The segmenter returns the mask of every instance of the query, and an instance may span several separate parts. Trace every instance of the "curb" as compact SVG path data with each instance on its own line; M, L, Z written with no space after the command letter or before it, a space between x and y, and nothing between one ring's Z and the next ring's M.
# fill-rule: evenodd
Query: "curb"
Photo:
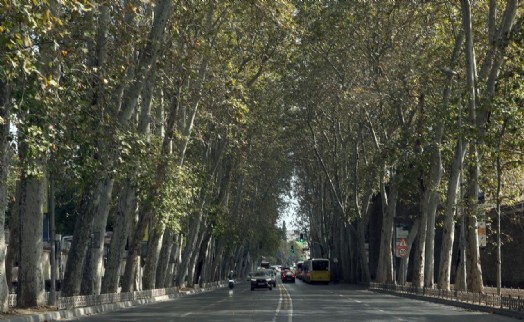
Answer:
M506 316L518 319L524 319L524 312L515 311L511 310L498 308L475 304L462 302L443 299L412 294L403 293L399 293L391 291L383 290L371 289L367 289L373 292L392 295L394 296L401 297L418 300L453 306L469 310L482 312L504 316Z
M176 294L170 295L165 295L152 298L132 301L119 302L93 306L61 310L36 314L24 315L9 317L5 319L0 318L0 322L46 322L73 318L88 315L93 315L105 312L110 312L142 305L172 300L182 297L214 290L225 286L221 284L220 285L201 289L202 288L185 291L180 291Z

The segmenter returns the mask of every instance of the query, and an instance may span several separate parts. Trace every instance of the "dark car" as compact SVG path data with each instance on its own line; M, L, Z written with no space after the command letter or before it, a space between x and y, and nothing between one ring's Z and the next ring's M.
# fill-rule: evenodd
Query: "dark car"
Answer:
M251 279L251 290L254 291L256 287L257 288L267 288L272 291L272 286L271 277L269 274L268 270L263 269L265 270L259 270L254 273Z
M291 269L289 268L282 268L281 273L281 277L282 283L289 282L295 283L295 275Z

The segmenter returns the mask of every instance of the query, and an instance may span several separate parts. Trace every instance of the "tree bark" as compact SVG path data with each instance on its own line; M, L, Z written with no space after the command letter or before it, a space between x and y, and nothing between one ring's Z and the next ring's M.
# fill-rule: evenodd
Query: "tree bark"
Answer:
M383 201L383 214L380 249L376 280L379 283L394 283L393 268L393 262L392 243L394 218L396 213L396 208L398 192L396 179L397 175L393 175L390 184L389 194L386 195L386 190L385 183L381 181L381 193Z
M6 260L7 254L5 230L5 216L8 204L7 187L7 183L10 161L12 153L10 145L9 135L10 127L10 111L11 107L10 100L10 89L6 81L0 78L0 308L1 312L8 312L8 302L9 286L11 283L11 274L7 277L6 264L9 268L9 272L11 272L12 262ZM14 229L11 229L11 234L15 234ZM13 248L16 246L12 244L9 246ZM16 215L11 217L15 219Z
M62 292L62 296L72 296L80 294L83 269L88 249L88 245L90 237L93 217L99 207L100 197L103 187L103 182L99 182L96 186L95 190L87 186L80 204L79 213L80 215L75 222L74 235L68 254L64 276Z
M107 262L103 279L101 293L117 293L120 280L120 276L125 250L126 242L129 235L130 227L136 207L136 188L127 180L125 180L119 199L118 209L116 214L115 223L107 257Z
M455 215L457 211L457 205L459 186L459 179L466 149L460 146L462 141L458 139L455 151L455 156L451 168L446 197L446 203L444 211L444 223L440 257L438 285L439 289L450 290L451 263L455 231Z
M155 10L155 18L145 46L141 52L136 74L129 87L123 93L121 108L118 115L118 121L121 126L125 126L129 121L135 109L146 79L150 74L152 67L158 56L158 53L168 19L172 12L173 4L172 0L158 0ZM91 224L98 210L98 204L100 200L101 189L99 187L94 193L87 190L82 202L87 204L94 203L93 205L84 205L75 226L75 233L68 258L64 280L64 296L70 296L77 295L80 291L81 278L80 278L88 245L88 241L91 230ZM104 171L113 168L118 158L118 152L110 151L112 144L108 144L105 151L101 153L109 158ZM100 184L105 180L110 180L105 174L101 174L103 178Z
M400 285L406 285L407 279L407 275L408 267L410 256L414 241L416 240L420 226L420 218L416 218L409 232L407 240L408 247L407 252L408 256L402 257L400 263L398 271L398 280Z
M23 170L21 181L21 194L19 202L20 219L19 262L17 297L17 307L33 307L45 305L43 272L42 269L42 258L43 246L42 242L43 230L43 213L45 182L43 179L30 176ZM34 164L38 164L42 170L44 164L42 158L38 161L34 160ZM24 155L26 152L25 142L19 146Z
M156 288L165 288L170 287L166 283L166 279L172 256L172 252L174 248L174 242L176 235L169 229L164 229L164 235L162 239L162 245L159 258L158 263L156 270L155 285Z
M159 222L153 223L153 227L152 232L148 241L148 252L147 259L144 266L143 285L144 290L154 289L156 285L156 278L158 266L159 257L163 243L164 234L166 229L166 225L161 221Z
M426 199L428 198L427 189L423 194L422 200L420 204L421 209L420 210L419 223L418 232L416 240L416 246L414 254L413 285L418 288L422 288L424 285L425 262L426 240L427 231L428 227L427 222L427 210L428 202Z
M203 208L206 200L202 200L197 213L193 214L194 217L191 222L189 233L187 237L188 239L183 252L182 257L178 273L176 280L176 286L182 288L186 286L186 282L188 278L188 274L190 273L190 261L192 260L194 252L196 251L197 243L202 230L201 225L202 227L204 221L203 216ZM204 198L203 194L200 198Z
M480 255L478 247L477 218L478 213L479 179L479 159L476 140L469 143L469 153L470 161L468 169L467 207L465 220L467 224L466 236L467 240L466 244L467 256L467 272L468 290L475 292L482 292L483 288L482 273L480 263ZM462 7L463 27L465 35L465 47L466 69L469 121L471 126L476 126L477 122L477 117L476 113L478 97L477 78L477 71L474 47L470 2L469 0L461 0Z
M93 220L90 242L90 260L85 262L83 279L85 283L81 293L85 295L100 294L101 290L101 283L104 272L103 262L105 245L104 244L107 221L110 205L114 181L111 177L102 182L100 199L98 209Z

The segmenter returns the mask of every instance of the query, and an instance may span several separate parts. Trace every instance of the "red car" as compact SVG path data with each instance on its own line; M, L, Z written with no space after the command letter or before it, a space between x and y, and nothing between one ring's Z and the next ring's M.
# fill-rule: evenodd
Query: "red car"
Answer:
M289 269L291 268L284 268L284 266L281 270L281 277L282 283L289 282L295 283L295 274Z

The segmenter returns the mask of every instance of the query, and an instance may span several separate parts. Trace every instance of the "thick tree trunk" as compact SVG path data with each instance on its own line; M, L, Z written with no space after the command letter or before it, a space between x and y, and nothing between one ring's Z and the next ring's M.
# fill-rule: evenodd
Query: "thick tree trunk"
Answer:
M428 201L426 200L428 197L428 191L426 190L423 194L423 199L420 204L421 208L419 219L419 223L418 232L416 240L416 246L414 254L413 284L416 288L422 288L424 285L424 277L425 269L424 271L425 259L426 244L427 226L427 211Z
M137 277L137 270L139 269L141 252L142 250L142 243L147 227L149 215L143 213L139 215L138 221L130 231L129 236L129 246L126 259L124 273L121 284L122 288L121 289L122 292L131 292L135 290L135 280ZM150 211L150 209L145 209L146 211Z
M216 251L216 245L215 238L211 235L206 246L206 251L202 269L202 277L201 281L204 283L213 282L212 273L212 265L213 257ZM245 259L244 272L242 272L242 276L246 276L246 272L249 264L247 262L249 258L249 252Z
M407 281L407 274L409 261L412 248L415 240L416 240L420 226L420 218L416 218L409 232L407 240L408 247L407 252L408 256L402 257L400 263L398 271L398 280L400 285L405 285Z
M183 246L185 242L184 239L184 234L178 233L176 240L174 249L172 252L172 259L170 264L170 268L166 277L166 283L171 287L176 286L176 279L182 258L182 252Z
M361 279L362 282L367 283L371 281L371 276L369 266L369 255L366 249L366 245L365 236L368 223L367 216L366 214L366 220L362 219L358 220L358 231L357 229L358 237L358 252L360 261Z
M110 178L102 182L101 192L98 210L93 219L89 250L91 259L84 264L84 272L83 279L88 283L85 283L81 293L85 295L100 294L101 290L101 283L104 272L103 262L105 245L104 244L107 221L110 205L114 181L114 179Z
M201 233L202 228L201 227L204 221L203 216L203 207L205 202L203 199L197 213L193 215L194 217L191 223L189 233L187 237L188 239L183 251L182 255L182 259L176 280L176 285L182 288L186 286L186 282L188 279L188 275L190 272L190 262L193 257L194 252L197 250L197 243Z
M464 156L462 143L462 139L458 139L455 154L451 168L451 172L447 190L443 232L440 253L439 274L437 283L439 288L449 290L450 286L451 263L452 251L454 239L454 216L456 212L457 195L459 179L462 167ZM464 33L461 31L455 40L454 48L450 60L449 66L452 71L456 64L464 39ZM443 93L444 112L449 110L453 78L454 74L448 74L445 87ZM440 122L438 126L439 140L440 145L444 128L444 123ZM463 123L459 121L459 127Z
M144 273L142 282L144 290L154 289L156 285L156 278L160 253L162 248L164 234L166 226L162 221L158 221L154 227L151 235L148 242L148 250L147 259L144 266Z
M92 219L98 208L103 186L101 181L92 191L92 195L88 195L91 188L87 187L80 204L79 215L75 223L74 234L70 249L69 250L64 277L62 293L63 296L72 296L80 294L81 288L82 274L89 243L92 225Z
M207 257L207 254L209 250L209 242L211 238L211 233L207 231L204 232L200 242L199 252L196 254L194 264L192 265L194 268L194 273L190 275L193 276L193 285L197 284L200 286L204 282L202 282L205 276L204 269L205 271L205 261ZM240 252L239 261L236 272L235 272L238 277L241 273L240 267L243 261L243 257Z
M125 250L126 243L130 228L131 223L135 214L136 202L136 188L127 180L125 180L119 199L118 209L116 214L115 223L107 257L107 262L103 279L101 293L116 293L118 290L120 280L120 276Z
M474 156L474 164L470 165L469 173L467 203L467 210L465 214L466 232L465 230L466 244L466 257L467 261L466 270L468 291L479 293L483 292L483 287L482 272L480 260L480 252L478 242L478 222L477 217L479 214L478 198L479 194L479 185L478 181L480 171L478 165L479 163L476 150L474 146L470 146L470 155Z
M7 255L5 229L5 216L8 204L7 191L7 181L11 155L12 155L9 141L10 121L10 91L8 85L4 80L0 79L0 312L7 312L8 308L8 302L9 286L11 282L11 273L6 279L6 264L9 268L9 272L11 272L12 262L6 260ZM11 230L11 234L14 234L12 227L14 225L10 225ZM14 248L15 245L9 245ZM16 216L11 217L16 219Z
M174 242L176 235L169 229L164 229L164 235L162 239L162 245L159 258L157 268L156 266L155 288L165 288L170 287L166 283L166 278L170 264L172 256L172 252L174 248Z
M467 226L467 242L466 246L467 254L467 271L468 290L475 292L482 292L483 288L482 275L480 264L480 255L478 247L477 220L477 216L479 188L479 175L480 167L477 146L478 142L474 141L469 143L469 155L471 159L468 174L467 205L468 209L465 213ZM471 126L477 126L477 103L479 99L478 95L477 80L477 70L475 57L471 13L470 0L461 0L463 27L465 35L466 78L467 82L469 121Z
M19 209L20 213L20 237L18 282L17 295L17 307L32 307L45 305L44 290L44 284L42 266L42 258L43 246L42 242L43 230L43 208L45 196L45 181L40 178L30 177L23 171L21 182L21 192ZM38 162L42 168L42 161Z
M429 184L427 188L427 193L428 195L426 200L428 204L425 208L427 212L427 219L426 240L425 245L426 249L425 253L424 278L424 286L432 288L434 284L434 264L435 224L437 207L440 203L440 194L438 190L439 188L443 173L440 143L442 137L443 127L440 127L436 136L434 150L435 148L433 159L431 164Z
M83 267L83 274L81 284L81 294L87 295L100 294L103 271L104 241L107 219L112 193L114 179L108 177L102 181L101 193L97 210L93 215L92 229L91 229L88 248L87 252L88 256ZM97 71L97 77L94 78L92 89L93 101L102 108L106 106L105 99L105 85L101 80L105 78L103 71L107 61L108 42L107 38L110 22L110 11L109 7L105 5L101 5L98 11L94 10L88 14L91 15L97 14L97 32L95 40L89 43L89 48L91 52L89 65Z
M221 276L221 265L224 252L224 243L222 238L218 238L220 239L216 240L214 248L215 248L213 259L211 263L211 280L214 281L220 280Z
M385 184L382 183L381 193L383 197L383 205L387 205L383 211L383 216L381 234L381 240L379 257L376 280L379 283L394 283L393 268L393 262L392 243L394 219L395 218L398 193L396 179L397 175L394 175L390 181L389 200L387 200Z
M459 186L459 180L462 166L465 154L465 149L461 145L461 140L458 140L455 152L455 156L452 165L448 184L444 217L444 223L442 240L440 258L439 271L438 288L446 290L450 290L451 264L455 230L455 215L457 211L457 205Z

